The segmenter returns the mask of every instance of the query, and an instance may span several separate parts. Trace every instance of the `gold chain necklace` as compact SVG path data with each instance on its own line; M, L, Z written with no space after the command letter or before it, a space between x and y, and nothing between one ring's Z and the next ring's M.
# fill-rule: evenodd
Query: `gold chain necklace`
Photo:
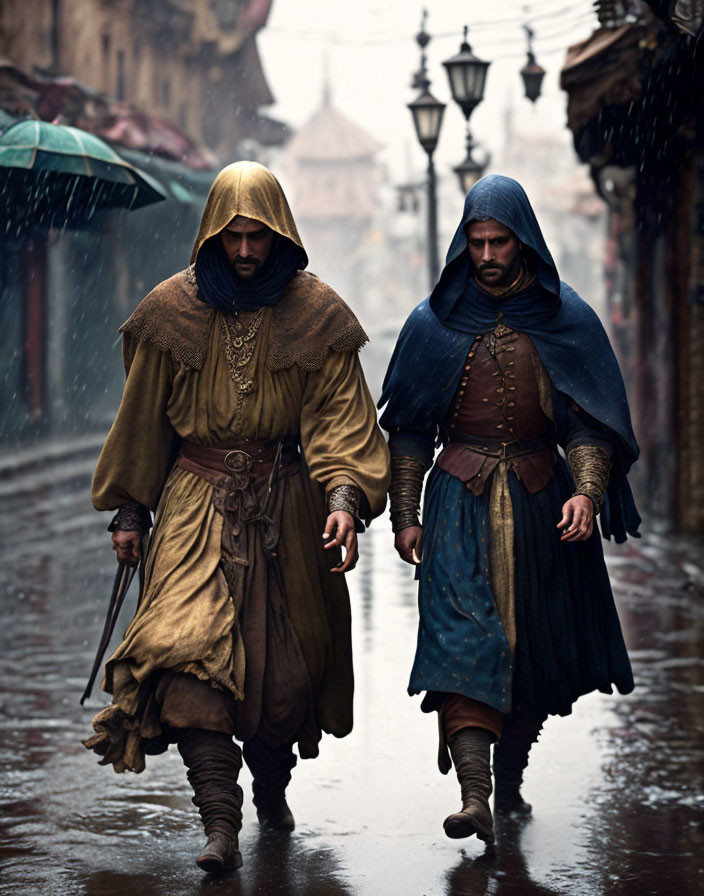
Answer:
M235 418L239 418L245 395L250 394L254 388L254 378L246 375L245 371L251 361L256 344L255 339L263 318L264 309L262 306L258 311L246 331L238 318L237 311L232 315L219 315L223 334L225 353L231 378L235 386L237 401Z

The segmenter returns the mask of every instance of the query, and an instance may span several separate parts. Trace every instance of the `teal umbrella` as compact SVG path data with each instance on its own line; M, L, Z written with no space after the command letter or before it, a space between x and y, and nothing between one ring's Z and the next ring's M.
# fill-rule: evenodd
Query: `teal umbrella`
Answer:
M6 233L25 227L90 227L96 212L108 208L135 209L168 198L162 188L153 178L121 158L112 148L99 138L80 129L33 120L24 120L13 125L0 136L0 209L3 213Z

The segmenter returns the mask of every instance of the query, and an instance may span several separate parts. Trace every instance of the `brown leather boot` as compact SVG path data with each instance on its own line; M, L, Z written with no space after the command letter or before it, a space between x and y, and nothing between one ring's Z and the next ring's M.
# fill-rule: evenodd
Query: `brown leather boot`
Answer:
M294 817L286 800L286 789L291 779L291 771L298 761L289 744L271 747L258 736L244 743L243 756L252 773L253 781L252 785L253 801L257 811L257 817L260 824L281 831L293 831L295 827Z
M240 868L243 862L239 848L237 835L227 835L217 831L209 836L203 850L196 860L196 864L206 873L221 874Z
M494 798L494 812L500 814L526 816L531 814L532 806L522 798L521 789L524 771L527 766L532 744L537 741L544 719L535 720L513 714L503 716L502 723L502 734L500 742L494 746L493 757L493 767L495 791Z
M446 818L444 822L444 831L449 838L464 838L476 834L479 839L489 844L494 842L493 819L488 800L492 790L490 763L490 748L494 738L493 733L483 728L469 727L456 732L449 744L450 752L461 788L462 809Z
M254 802L257 812L257 817L260 824L264 826L268 826L278 830L287 831L293 831L295 828L295 820L284 796L269 798L255 795Z
M241 751L225 733L195 729L184 729L179 738L178 748L188 770L187 776L194 792L193 803L199 810L207 840L205 847L196 860L196 864L205 872L213 874L222 874L242 866L242 857L239 850L238 835L241 826L243 793L236 781L242 764Z

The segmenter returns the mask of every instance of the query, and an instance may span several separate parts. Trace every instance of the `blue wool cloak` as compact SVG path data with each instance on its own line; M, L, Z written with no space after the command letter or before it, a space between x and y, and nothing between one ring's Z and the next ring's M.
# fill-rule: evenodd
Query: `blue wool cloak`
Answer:
M508 472L515 528L515 579L517 644L512 658L491 591L488 551L489 531L488 489L476 497L458 480L435 465L425 486L423 563L418 568L420 617L417 649L408 692L461 693L506 712L514 708L540 719L547 713L568 713L575 698L594 689L609 691L613 682L623 694L633 689L633 682L597 531L584 543L562 543L556 525L563 504L574 488L569 468L560 457L552 483L533 496ZM613 448L612 466L605 505L600 520L603 535L621 541L636 535L640 521L625 474L638 455L620 370L603 327L594 312L559 277L527 197L519 184L509 178L493 176L480 180L467 196L463 216L448 253L445 267L433 293L413 311L402 330L384 382L381 425L390 432L391 453L419 456L430 465L440 430L458 386L468 352L476 334L491 332L499 320L530 337L553 384L556 437L565 444L569 398L579 405ZM492 217L516 233L535 281L532 286L503 301L490 296L477 287L466 241L466 225Z
M493 331L499 317L508 326L530 336L555 389L567 395L613 435L614 456L606 501L600 517L603 536L624 542L627 533L636 537L640 521L626 476L638 453L621 372L605 331L595 312L566 284L561 282L525 192L515 180L494 174L479 181L467 195L462 220L450 245L444 270L431 296L418 305L403 326L386 375L379 407L386 406L380 420L400 453L412 453L430 461L439 428L458 386L466 356L475 334ZM472 220L497 219L517 235L538 277L535 286L504 301L484 293L475 283L466 240L466 227Z

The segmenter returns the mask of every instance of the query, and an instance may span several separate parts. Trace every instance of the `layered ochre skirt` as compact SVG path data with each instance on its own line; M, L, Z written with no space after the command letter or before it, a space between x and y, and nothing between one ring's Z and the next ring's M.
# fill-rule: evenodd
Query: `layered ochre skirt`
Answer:
M97 715L93 723L96 734L85 743L119 771L144 769L145 753L165 750L170 738L164 726L164 696L170 689L172 697L189 680L216 690L219 699L210 706L223 706L223 719L209 727L226 728L230 723L235 736L245 741L257 735L270 744L297 743L302 758L316 755L322 730L342 737L351 730L353 685L350 607L344 576L329 572L339 558L339 551L324 551L322 539L326 515L322 486L310 480L305 467L299 464L293 472L282 470L266 520L248 521L232 516L227 497L205 479L176 465L172 470L160 499L145 565L145 581L138 609L121 643L106 665L104 689L113 695L113 703Z

